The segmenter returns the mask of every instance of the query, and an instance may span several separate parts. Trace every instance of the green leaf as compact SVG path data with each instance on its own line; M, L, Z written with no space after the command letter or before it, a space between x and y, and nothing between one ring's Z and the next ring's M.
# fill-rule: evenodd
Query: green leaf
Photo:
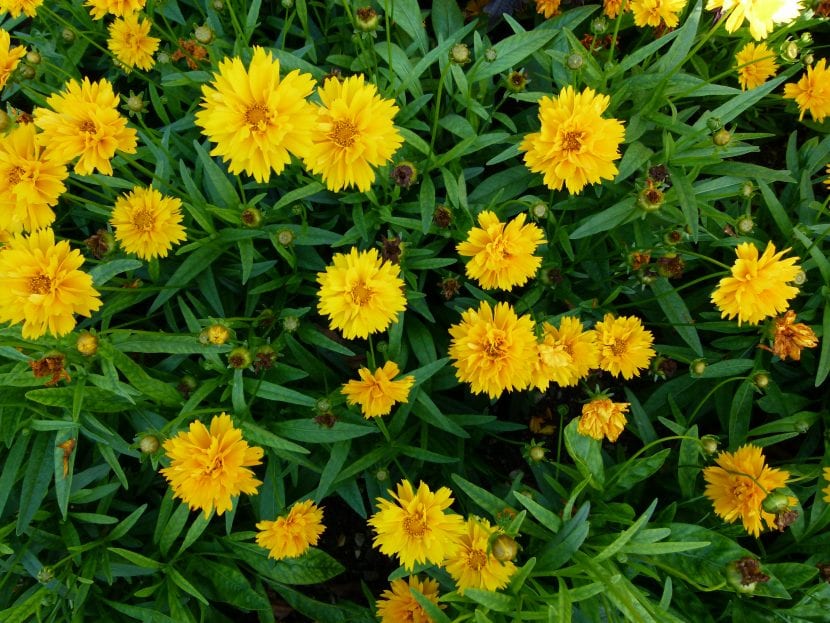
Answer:
M662 76L670 76L674 70L679 68L691 49L697 34L698 25L702 14L702 1L698 0L692 9L687 15L682 26L678 30L677 37L669 50L651 67L650 72Z
M328 494L334 482L342 468L348 458L351 445L351 440L346 440L335 443L332 447L329 454L329 458L320 476L317 489L314 495L314 500L319 504L322 499Z
M606 489L606 497L610 499L630 489L635 485L645 480L654 474L660 469L671 452L671 449L665 449L643 458L630 459L609 470Z
M130 605L117 601L112 601L105 599L101 600L118 612L145 623L182 623L182 621L178 621L168 616L157 611Z
M214 161L202 145L198 141L194 140L193 145L199 160L203 166L205 177L205 188L211 201L221 207L230 208L237 208L241 203L239 198L234 189L233 185L225 174Z
M280 452L295 452L301 454L308 454L309 450L299 445L284 439L257 425L251 422L245 421L241 421L239 425L244 434L245 439L254 444L268 447Z
M163 555L167 555L173 543L181 533L187 521L190 511L188 505L184 503L180 503L166 524L164 529L160 536L159 545L161 551Z
M513 491L513 497L533 515L542 526L554 533L558 532L562 525L562 521L560 517L537 502L533 499L517 491Z
M318 193L324 190L325 186L321 183L316 181L312 181L304 186L297 188L286 193L277 201L269 211L275 212L283 208L291 205L300 200Z
M578 423L578 417L569 422L565 429L565 445L568 453L571 457L580 473L585 477L589 478L591 486L602 491L605 481L605 476L601 452L601 442L581 434L577 431Z
M19 435L15 440L13 445L6 455L0 480L0 518L3 514L3 511L17 479L17 474L24 459L28 456L26 452L28 447L28 443L31 436Z
M190 547L201 535L208 526L212 517L212 514L207 517L206 518L203 512L197 513L197 514L188 530L182 543L178 551L178 555L182 553Z
M259 381L254 379L246 378L244 382L246 392L262 399L276 402L280 402L308 407L313 407L316 403L316 399L291 389L266 381Z
M516 598L513 596L477 588L469 588L464 591L465 597L468 597L477 603L492 611L506 613L516 613Z
M594 235L614 228L618 226L636 219L640 214L640 210L635 206L635 197L627 197L614 205L596 214L590 216L582 220L570 235L570 239L579 239Z
M35 436L30 453L26 456L27 464L21 491L16 529L17 536L23 533L28 529L31 522L47 494L54 470L54 464L52 458L52 447L55 439L55 435L42 433Z
M127 560L137 566L142 568L158 570L162 568L163 564L136 552L122 548L112 547L108 547L107 550Z
M691 237L694 242L698 242L699 230L699 209L695 192L688 174L680 173L672 176L673 189L675 192L683 214L685 222Z
M821 344L821 349L818 367L814 386L819 387L825 380L830 372L830 339L827 338L830 336L830 303L826 303L824 307L823 316L823 321L822 325L823 329Z
M107 535L107 539L112 541L120 538L126 535L138 521L146 510L148 505L144 504L139 507L123 520Z
M749 359L731 359L707 365L703 373L696 378L705 379L722 378L735 376L752 369L755 364L753 360Z
M732 401L729 416L729 444L732 449L737 448L745 442L749 428L753 402L755 386L751 381L744 381L738 388Z
M639 142L634 142L628 146L620 162L618 169L618 173L614 181L615 184L624 180L639 170L655 152ZM666 35L654 43L658 43L668 37Z
M590 529L590 523L587 519L590 507L586 502L570 519L564 522L561 530L537 553L536 573L543 573L558 569L571 560L575 552L577 552L587 537Z
M145 371L143 367L127 356L122 352L106 343L102 343L100 347L103 356L109 358L112 362L124 375L133 387L154 401L164 406L176 406L182 403L182 395L173 386L153 378Z
M530 31L517 33L501 40L493 46L497 57L493 62L479 64L470 70L468 78L471 83L488 79L496 75L516 67L520 67L523 61L548 43L557 35L558 31L551 28L545 29L537 28Z
M690 437L694 437L696 439L682 439L678 457L678 481L681 493L686 498L690 498L694 494L696 477L700 470L699 464L700 460L700 443L697 439L698 435L698 426L694 425L685 432L685 436Z
M89 270L88 274L92 277L94 285L97 287L104 285L111 279L118 274L132 270L136 270L140 268L144 265L142 261L134 259L117 259L104 262Z
M628 528L619 535L614 541L594 557L594 562L597 563L607 560L621 551L626 544L633 538L648 521L656 508L657 500L655 499L641 516Z
M215 590L215 598L244 610L262 610L270 608L269 600L262 594L254 590L245 577L235 565L224 564L200 557L197 564L192 567L194 571L208 580Z
M134 406L132 402L109 391L95 387L86 386L84 390L84 411L94 412L113 413L124 411ZM52 407L61 407L72 410L75 393L73 387L55 387L28 391L25 395L27 399L40 404Z
M214 260L218 258L228 245L234 241L217 240L207 241L201 246L189 254L185 260L181 263L172 276L168 279L164 289L158 295L147 312L151 314L158 309L178 292L182 288L190 286L194 283L196 277L208 268Z
M699 358L703 356L703 348L691 315L684 301L667 279L663 277L659 277L652 282L651 287L655 294L658 303L673 327L681 338L692 348Z
M279 435L292 439L308 443L331 443L379 433L376 427L370 425L354 424L348 422L338 421L330 428L317 423L311 418L278 422L273 425L275 432Z
M222 542L240 559L253 568L259 575L281 583L292 585L318 585L338 575L344 571L344 567L333 558L323 551L312 547L300 557L284 559L277 561L268 558L268 552L260 546L249 543L243 543L230 539L226 539Z

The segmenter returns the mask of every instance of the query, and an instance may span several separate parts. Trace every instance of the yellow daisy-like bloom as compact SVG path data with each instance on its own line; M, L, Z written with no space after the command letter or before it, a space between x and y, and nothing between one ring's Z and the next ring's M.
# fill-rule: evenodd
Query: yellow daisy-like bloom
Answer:
M312 75L294 70L281 79L279 61L262 47L254 47L252 60L247 70L239 57L227 58L220 62L213 83L202 86L202 110L196 114L196 123L216 146L211 152L229 163L229 171L234 174L245 172L261 183L268 182L272 171L278 175L291 160L291 156L304 157L311 147L311 139L317 127L316 109L306 99L315 87Z
M543 335L538 347L538 357L534 370L533 386L543 391L547 388L550 382L554 382L563 387L573 386L588 375L589 371L599 366L599 350L596 340L596 331L585 331L579 318L572 316L561 317L559 329L546 321L543 325Z
M673 28L679 23L679 14L686 7L687 0L631 0L629 7L633 13L635 25L642 27L648 26L657 27L663 24L668 27Z
M518 149L525 152L524 163L533 172L542 173L545 185L549 188L559 190L564 184L570 193L575 194L581 192L585 185L599 182L603 179L613 179L618 171L614 161L620 158L619 146L625 137L622 122L616 119L606 119L601 116L610 103L610 96L597 94L591 87L578 93L569 85L562 90L557 98L543 97L539 103L540 132L527 134Z
M409 481L403 480L397 486L397 493L389 492L394 501L378 497L379 510L367 521L376 531L373 545L386 555L396 556L407 571L413 569L416 563L431 563L438 564L455 553L459 546L459 540L464 532L464 519L459 515L449 514L444 511L454 502L450 488L442 487L433 493L425 483L421 482L416 492Z
M595 329L597 342L599 349L599 367L615 376L621 375L627 380L638 375L640 370L647 368L655 352L651 347L653 343L653 334L644 328L640 319L634 316L626 316L616 317L609 313L604 316L603 321L597 323Z
M334 254L332 264L322 273L318 273L317 280L320 285L318 310L322 315L329 316L330 329L340 329L346 339L365 338L376 332L383 331L393 322L397 322L397 314L405 309L406 303L403 291L404 282L399 276L400 270L398 265L382 261L376 249L362 251L352 248L349 254Z
M749 41L735 56L737 67L738 79L742 90L753 89L763 84L771 77L775 76L778 66L775 60L775 55L764 43L756 44Z
M610 442L615 442L623 430L627 421L626 416L630 403L617 403L605 397L592 399L589 403L583 405L577 428L578 433L601 441L605 436Z
M37 9L43 4L43 0L0 0L0 12L8 12L12 18L16 18L22 14L24 14L29 17L36 17Z
M393 124L393 119L398 110L392 99L380 98L375 85L364 83L364 75L355 75L341 81L336 78L329 78L317 92L323 105L319 110L317 128L313 135L313 146L304 157L305 165L312 173L321 174L324 182L329 190L335 191L354 186L362 192L369 190L375 179L374 167L387 163L403 142L403 138Z
M801 356L801 349L806 348L815 348L818 344L818 338L810 327L802 323L795 323L796 315L794 311L788 310L784 315L775 319L773 329L773 345L772 352L782 360L790 359L798 361Z
M117 17L122 17L131 14L144 8L146 0L87 0L85 4L89 9L91 15L96 21L104 18L108 13Z
M824 180L824 184L830 187L830 164L829 162L826 166L825 174L828 176L827 179Z
M154 188L143 188L136 186L133 190L117 199L110 220L111 224L115 230L115 238L127 252L132 253L145 260L155 257L166 257L173 244L186 240L185 230L182 225L181 201L177 198L164 196Z
M749 444L743 446L733 453L721 452L716 460L717 466L711 466L704 469L703 474L706 484L705 495L713 501L715 513L729 524L741 518L745 530L757 538L763 530L762 520L769 528L774 527L775 515L763 509L762 504L767 495L774 490L785 486L790 472L767 466L761 448ZM797 501L791 498L791 504Z
M459 594L463 595L464 591L469 588L483 589L490 591L495 591L505 587L516 570L515 564L509 561L501 562L494 557L489 546L490 538L496 531L486 519L471 517L466 521L466 533L461 537L459 550L445 561L445 566L447 571L457 584Z
M813 119L820 123L830 114L830 70L826 66L826 59L821 59L812 66L808 67L806 73L795 83L789 83L784 86L784 98L795 100L800 110L799 120L803 119L805 113L809 111Z
M536 0L536 12L542 15L547 19L552 17L559 12L560 4L561 0Z
M515 286L523 285L536 274L541 263L541 258L534 255L539 245L545 242L542 230L534 224L525 224L526 215L522 212L506 224L501 222L493 211L483 211L478 217L479 227L471 227L466 241L458 244L456 248L461 256L472 257L466 268L467 276L478 281L480 286L487 289L498 288L510 291Z
M395 362L389 361L381 368L377 368L374 373L365 367L360 368L359 373L361 381L351 380L345 384L341 390L350 405L359 404L365 419L389 414L394 403L407 403L409 393L415 379L410 375L398 380L392 380L401 372Z
M312 500L306 500L294 504L286 516L279 517L274 521L262 521L256 524L256 528L260 531L256 537L257 544L269 551L269 557L279 560L301 556L312 546L317 544L320 536L326 528L322 523L323 517L322 509L316 506Z
M523 390L531 384L533 373L532 363L537 357L537 343L532 319L527 316L518 317L514 309L508 303L499 303L492 309L487 301L482 301L478 309L469 309L464 312L460 323L451 327L449 331L452 338L448 353L455 363L457 380L470 383L472 393L487 393L490 398L496 398L505 390Z
M200 421L191 422L188 432L182 431L175 437L164 442L163 446L167 456L171 460L170 466L160 470L174 491L174 497L181 498L192 510L201 509L207 518L214 508L219 516L233 507L233 498L243 493L254 495L262 482L256 479L253 472L249 467L261 464L263 450L257 446L249 447L240 430L235 428L229 415L222 413L212 418L209 429Z
M74 313L88 317L101 306L100 295L93 287L91 277L79 269L84 260L79 250L71 250L67 240L56 243L51 228L34 231L30 236L14 236L0 251L0 322L23 323L22 332L23 339L36 339L47 333L58 338L72 331L76 324Z
M137 13L131 13L122 18L115 19L108 28L109 32L108 47L120 63L129 70L134 67L145 70L150 70L155 63L153 55L159 47L160 39L150 36L151 23L146 20L140 20Z
M55 159L50 151L42 147L37 143L35 126L31 124L22 124L0 138L0 227L15 234L23 230L31 231L50 226L56 218L52 209L65 189L64 181L68 175L65 164Z
M377 616L381 618L381 623L434 623L433 619L427 614L411 593L410 589L417 590L438 607L443 609L447 606L438 604L438 583L431 579L427 579L422 582L415 576L409 576L408 582L402 579L397 579L392 581L389 589L384 591L377 603Z
M825 502L830 503L830 467L823 467L823 473L825 481L828 482L828 486L821 490L825 494L824 499Z
M748 242L739 244L736 250L737 259L731 270L733 276L722 278L710 299L721 312L721 316L731 319L737 316L739 326L743 323L757 324L766 318L785 311L788 307L788 301L798 295L798 288L787 284L795 279L801 269L796 263L797 257L781 259L789 248L777 253L773 244L769 242L762 256L758 258L758 249L754 244Z
M800 0L708 0L706 7L707 10L721 9L722 14L726 16L725 28L730 33L735 31L743 25L744 20L749 21L750 34L756 41L764 39L769 35L776 25L788 23L796 19L799 15L802 9Z
M26 48L22 46L11 47L11 41L9 33L4 29L0 28L0 91L4 87L10 76L18 66L19 62L26 54Z
M574 367L572 357L565 349L564 345L558 341L552 331L556 328L546 322L543 327L543 334L541 339L537 344L537 354L533 364L531 386L543 392L548 388L551 382L558 382L557 379L565 379L570 378Z
M610 19L615 19L621 14L624 0L603 0L603 13Z

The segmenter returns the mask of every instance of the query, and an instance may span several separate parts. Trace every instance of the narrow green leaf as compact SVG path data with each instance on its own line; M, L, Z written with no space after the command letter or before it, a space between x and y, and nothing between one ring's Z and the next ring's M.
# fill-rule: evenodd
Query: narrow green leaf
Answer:
M732 401L730 409L729 420L729 444L731 448L735 449L745 442L748 433L753 401L754 403L754 384L749 381L744 381L738 388Z
M16 529L16 534L20 535L26 531L45 497L48 491L54 470L54 464L52 458L52 447L54 443L55 436L47 433L40 433L35 436L31 450L27 457L27 464L21 491Z
M14 485L17 479L17 474L24 460L28 446L30 436L19 435L15 440L13 445L6 455L0 480L0 516L2 516L7 501Z
M703 357L703 348L691 315L684 301L667 279L663 277L659 277L652 282L651 286L659 305L678 334L693 350L698 357Z

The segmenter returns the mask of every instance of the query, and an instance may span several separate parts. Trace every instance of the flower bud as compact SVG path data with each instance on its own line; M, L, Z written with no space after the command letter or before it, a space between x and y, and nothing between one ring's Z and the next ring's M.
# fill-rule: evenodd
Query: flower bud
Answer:
M248 207L241 212L240 219L243 225L248 228L258 228L262 222L262 214L260 210L254 207Z
M63 28L61 32L61 38L64 43L70 44L74 42L76 37L75 33L72 29L68 28Z
M794 276L793 283L798 286L802 286L807 280L806 271L801 270Z
M711 132L715 132L722 128L722 123L720 119L716 117L708 117L706 121L706 125Z
M230 331L224 324L215 323L202 331L199 337L201 343L206 344L221 345L226 343L230 339L231 335Z
M40 54L35 50L30 50L25 57L26 62L32 65L39 65L42 59Z
M471 59L471 55L469 47L466 44L458 43L453 45L450 51L449 58L451 62L462 66L468 64Z
M28 64L23 64L20 69L20 73L21 77L27 80L33 79L36 75L36 71L34 67Z
M452 223L453 217L451 209L443 204L436 207L433 217L434 222L441 228L448 228Z
M491 550L494 557L501 562L507 562L515 560L518 553L518 543L511 537L505 534L501 534L493 541Z
M379 25L379 15L373 7L359 7L355 13L356 21L356 25L359 30L363 32L373 32L377 30Z
M700 438L701 447L704 453L709 456L712 456L717 453L719 445L719 441L716 436L710 435L706 435Z
M548 209L547 204L540 202L533 205L530 209L530 213L532 217L538 220L544 219L547 215Z
M378 482L386 482L389 478L389 471L385 468L380 468L375 472L375 477Z
M566 58L566 64L568 68L574 71L578 70L582 67L584 63L584 59L583 55L575 51Z
M211 43L215 38L215 34L213 30L206 24L199 26L194 29L194 38L201 44L206 45Z
M783 60L787 62L795 62L799 55L799 47L796 42L788 39L781 44L780 48L780 54Z
M228 364L230 368L237 369L246 369L252 366L252 357L250 352L247 348L239 346L231 350L228 356Z
M293 333L297 331L300 325L300 319L295 316L287 316L283 319L282 324L283 330L287 333Z
M125 101L125 105L128 112L131 116L145 112L147 108L147 104L143 99L143 93L136 94L130 91Z
M741 193L743 197L750 198L754 194L755 190L754 184L748 180L742 184L741 189Z
M288 9L289 9L293 8L294 4L294 0L281 0L281 4L283 8Z
M330 400L324 397L318 399L315 403L315 410L321 413L325 413L330 411L332 407Z
M177 384L177 389L183 396L188 397L198 386L198 382L196 378L191 375L184 375L181 379L178 385Z
M608 28L608 21L603 15L592 20L590 26L592 33L596 35L600 35L605 33Z
M295 238L293 232L286 229L284 229L277 232L276 237L277 242L282 246L288 247L293 243Z
M54 570L48 566L44 566L37 572L36 577L37 581L42 584L47 584L54 579Z
M806 67L811 67L815 60L814 54L812 52L808 52L803 55L801 60L803 65Z
M508 75L505 81L505 85L508 91L515 93L523 92L526 88L528 81L528 74L523 71L511 71Z
M764 389L769 385L770 381L770 377L764 372L759 372L754 375L752 380L756 387L760 389Z
M764 511L775 514L784 512L789 509L789 496L779 488L770 492L764 499L762 503L762 507Z
M96 354L98 349L99 341L97 337L88 331L83 331L78 337L76 344L76 348L80 354L86 357L90 357Z
M530 460L537 463L543 461L545 458L546 450L547 449L540 445L531 445L528 451L528 456Z
M732 136L730 132L724 128L722 128L713 133L712 140L715 145L721 147L728 145L732 138Z
M704 359L696 359L690 363L690 372L693 376L697 377L701 376L705 372L707 365Z
M646 188L641 191L638 196L638 204L645 212L653 212L659 210L664 201L664 196L662 191L650 184Z
M736 223L736 229L742 234L748 234L752 232L754 228L754 222L751 216L747 214L740 217Z
M484 52L484 57L487 62L491 63L497 60L498 54L495 48L487 48Z
M396 185L402 188L407 189L417 181L418 173L417 169L413 163L409 161L400 161L394 168L391 174L392 179Z
M160 445L159 440L157 436L150 434L148 434L141 437L139 443L139 447L140 451L144 454L152 454L158 451Z

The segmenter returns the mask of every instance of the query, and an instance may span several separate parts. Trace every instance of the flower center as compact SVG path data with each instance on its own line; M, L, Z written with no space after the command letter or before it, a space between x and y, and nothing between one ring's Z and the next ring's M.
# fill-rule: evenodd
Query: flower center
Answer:
M95 123L91 120L84 120L79 127L80 131L86 133L95 133L96 129Z
M403 529L406 534L411 537L421 538L426 533L427 525L423 512L417 515L409 515L403 519Z
M353 303L354 303L360 306L364 306L368 304L372 298L373 293L361 280L351 289L350 293Z
M584 133L577 131L566 132L562 140L562 149L567 152L570 152L579 150L581 146L581 140Z
M133 215L132 220L133 226L142 231L147 232L152 230L155 224L155 217L148 209L141 209Z
M216 456L206 467L205 471L206 475L211 476L215 474L224 470L224 460L222 456Z
M265 106L261 104L255 104L247 109L245 116L245 121L252 129L263 130L269 119L269 109Z
M21 181L21 177L24 173L24 170L21 168L16 166L9 171L8 179L9 185L13 186L17 184Z
M31 278L29 282L29 288L32 294L36 294L43 295L48 294L51 290L52 282L51 278L42 273Z
M627 350L627 340L618 338L615 338L613 342L610 346L610 348L614 356L620 356L624 354Z
M332 130L329 135L330 140L342 148L346 148L352 146L357 135L357 127L349 121L341 120L335 122Z
M505 344L506 340L503 331L488 327L487 332L487 340L484 346L484 351L489 358L494 360L502 358L505 354Z
M479 570L485 566L487 562L487 556L485 552L479 549L471 550L468 555L467 564L468 567L475 571Z

